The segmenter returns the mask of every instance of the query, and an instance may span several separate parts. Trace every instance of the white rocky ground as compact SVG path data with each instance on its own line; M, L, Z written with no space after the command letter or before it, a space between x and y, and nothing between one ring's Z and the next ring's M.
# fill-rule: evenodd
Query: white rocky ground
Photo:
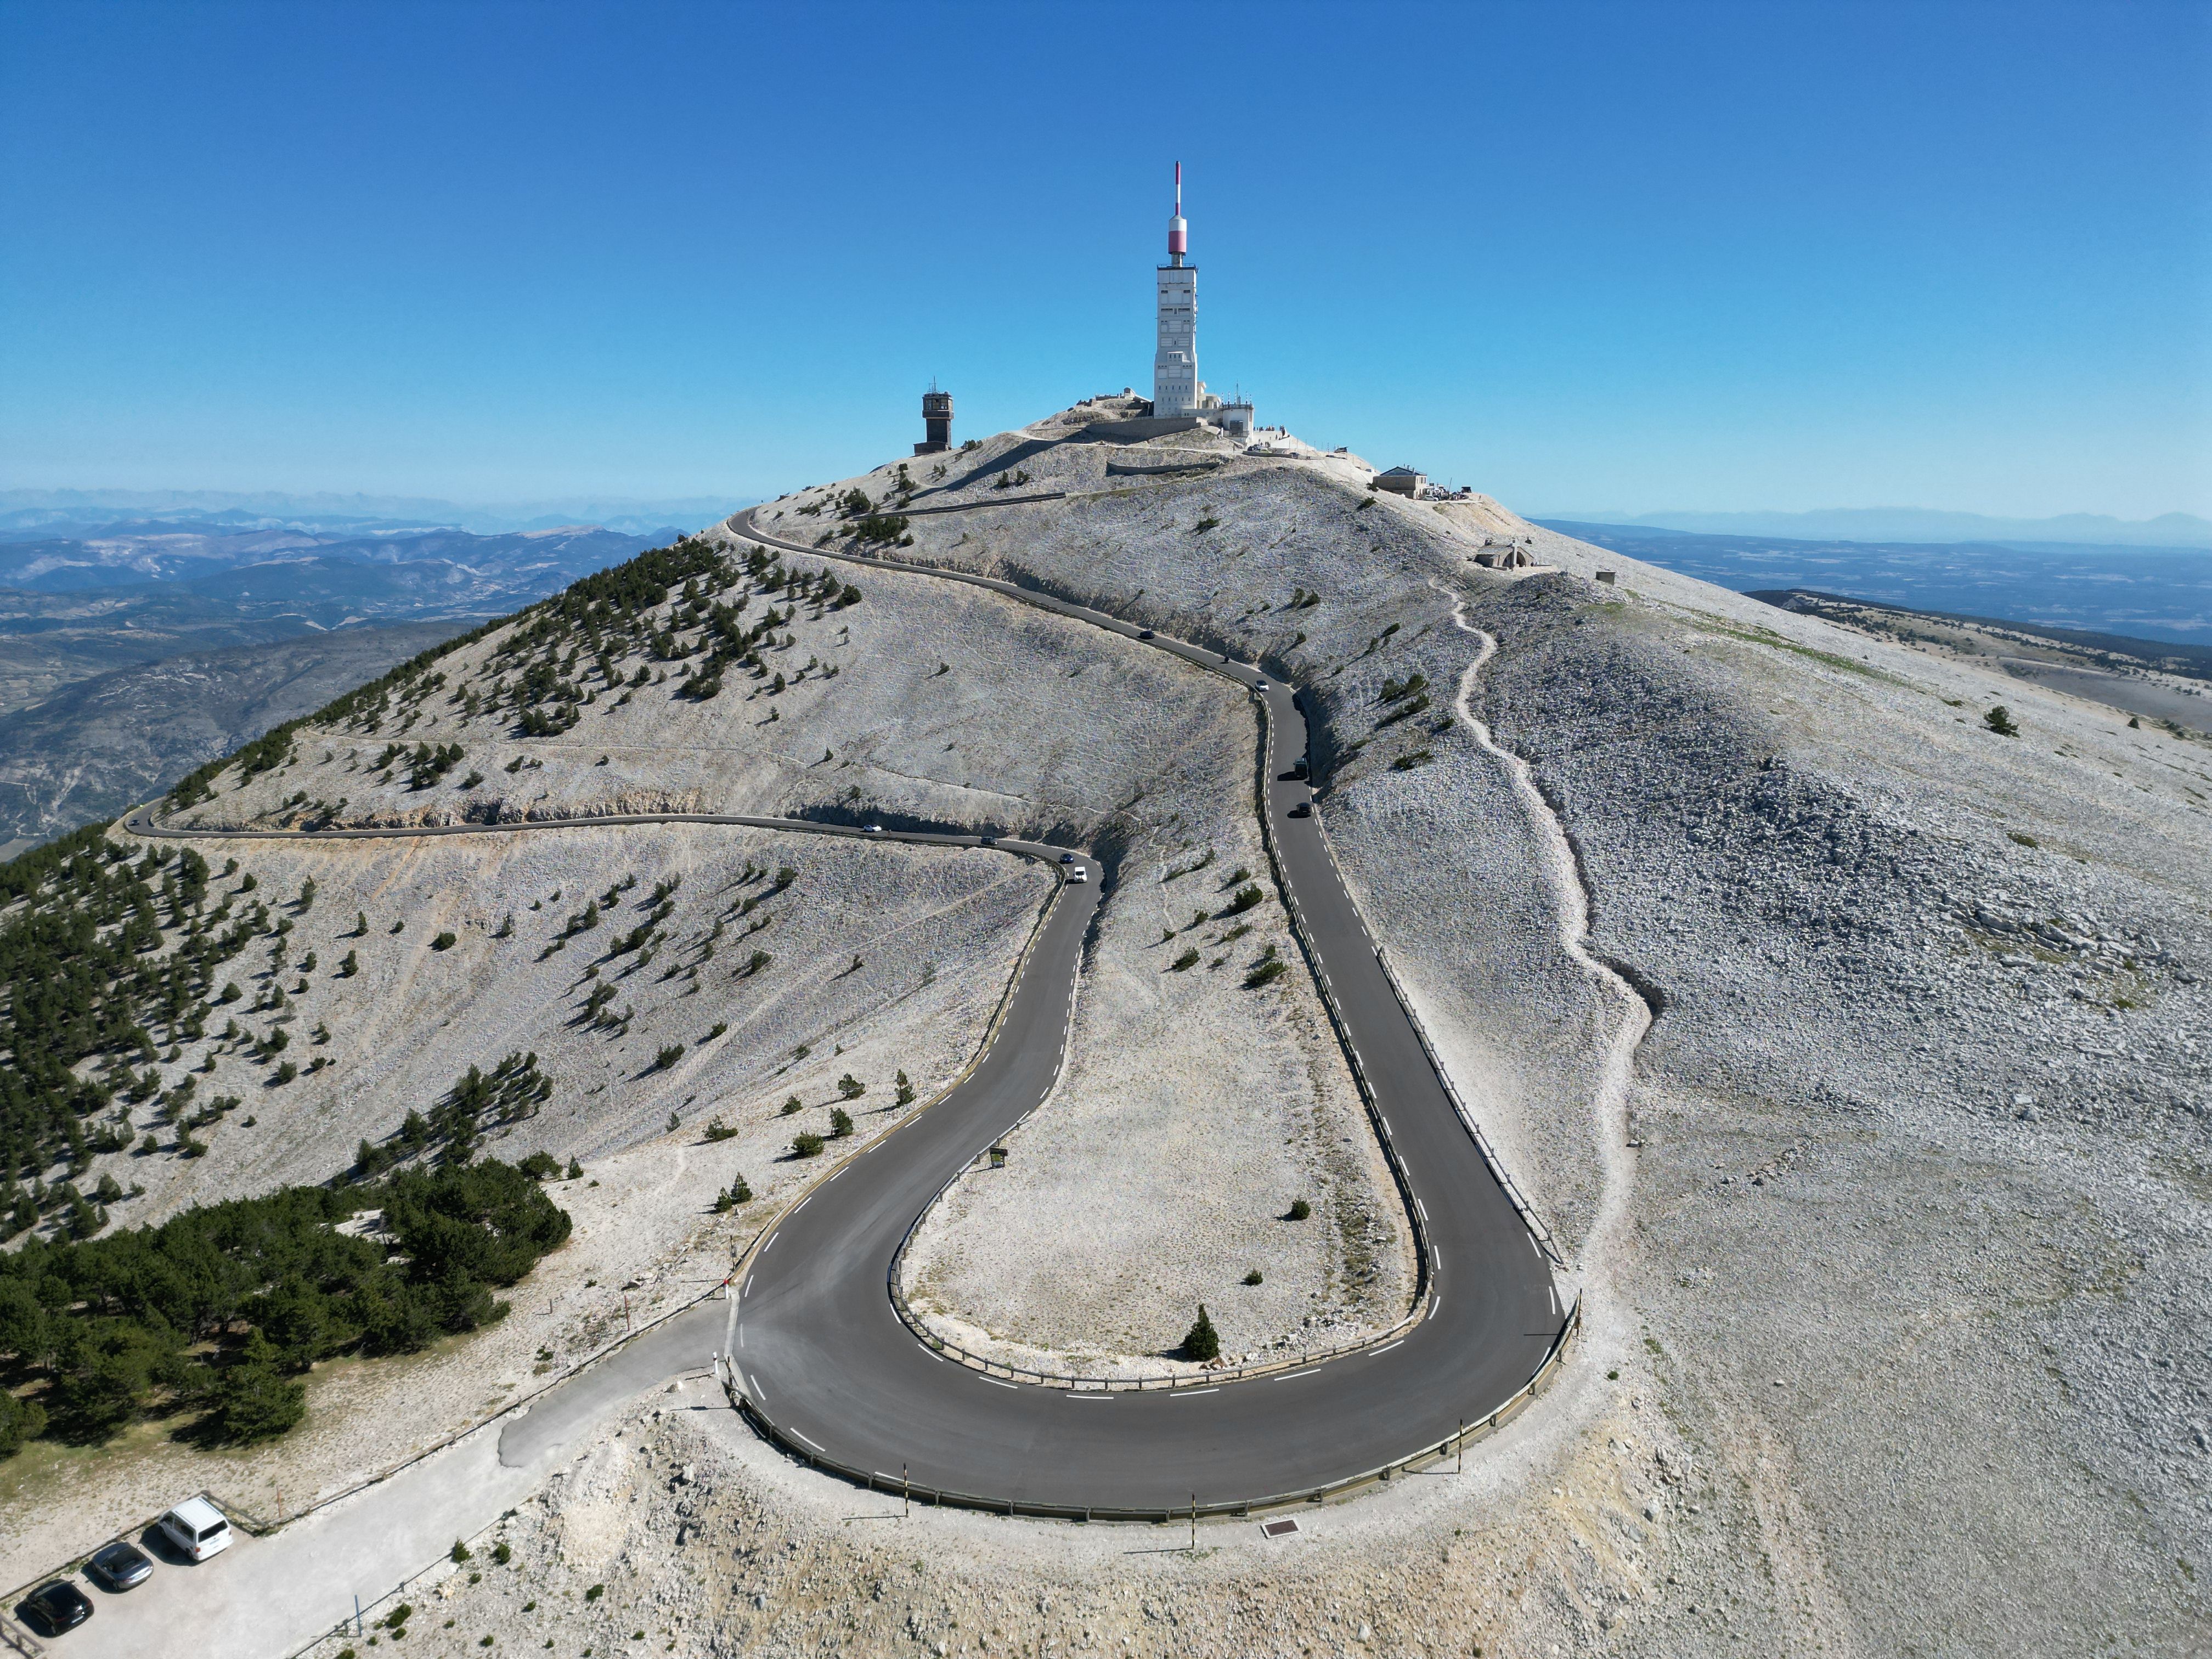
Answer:
M554 1093L488 1152L580 1157L600 1187L560 1182L578 1237L520 1286L507 1324L419 1363L322 1368L302 1431L250 1458L208 1460L143 1436L96 1460L40 1446L0 1468L0 1577L23 1576L160 1504L179 1481L300 1495L330 1490L459 1426L605 1338L611 1286L649 1279L639 1313L711 1284L794 1175L779 1155L796 1129L822 1130L848 1070L868 1085L854 1113L863 1135L888 1124L901 1068L926 1100L973 1052L1049 883L1015 858L702 826L637 826L376 842L197 843L213 860L241 860L216 893L291 915L303 879L318 883L274 975L265 945L231 964L243 994L160 1074L245 1098L188 1160L162 1126L160 1153L105 1158L89 1172L147 1187L116 1218L136 1224L195 1202L332 1176L474 1066L534 1051ZM405 824L667 810L787 814L837 811L1059 835L1102 848L1113 879L1086 962L1069 1077L1018 1144L1017 1170L1063 1170L1091 1225L1071 1250L1061 1224L975 1182L915 1259L922 1289L960 1340L1023 1352L1079 1342L1127 1367L1176 1344L1201 1299L1240 1349L1376 1328L1400 1316L1409 1279L1403 1221L1310 985L1239 989L1243 963L1289 937L1275 897L1231 922L1191 927L1194 911L1222 908L1232 871L1267 868L1250 805L1255 723L1242 694L1158 653L939 580L860 571L861 604L792 620L781 694L738 677L712 702L675 700L666 682L595 700L562 737L525 738L450 702L502 635L441 660L448 684L387 715L382 731L302 732L291 763L243 783L234 770L182 820L212 827L295 823L307 802L344 803L344 821ZM643 921L659 884L680 877L652 963L584 976L611 939ZM373 765L404 725L404 743L460 744L465 755L430 788ZM278 1087L241 1040L278 1028L301 1075ZM544 955L575 915L632 876L596 928ZM635 1017L617 1032L579 1018L599 982ZM734 1218L710 1214L715 1192L742 1170L759 1196ZM1195 944L1215 965L1170 972L1173 956ZM702 1127L720 1115L739 1136L703 1146ZM66 1507L45 1503L63 1480L88 1481ZM1309 1224L1279 1218L1299 1195L1316 1201ZM787 892L764 897L782 866L799 872ZM756 948L775 959L759 974L738 973ZM672 1042L687 1050L668 1070L653 1061ZM1037 1257L1060 1256L1037 1296Z
M832 842L732 828L670 825L389 842L240 842L240 868L216 890L280 897L315 879L315 902L295 920L289 971L270 978L264 951L233 959L241 1026L292 1033L286 1056L331 1061L283 1085L217 1031L158 1070L246 1103L200 1131L206 1156L177 1157L177 1131L139 1109L131 1134L154 1133L165 1151L97 1160L146 1194L115 1208L117 1222L137 1225L200 1202L340 1175L361 1139L387 1136L410 1109L428 1109L472 1064L489 1071L510 1052L532 1053L554 1091L538 1114L487 1140L485 1152L510 1159L539 1150L582 1160L586 1174L550 1189L575 1221L572 1239L511 1292L512 1314L497 1326L410 1359L325 1364L312 1378L308 1421L289 1437L249 1453L201 1453L145 1428L99 1453L37 1443L0 1467L0 1578L12 1583L205 1485L266 1516L337 1490L469 1424L592 1353L625 1328L687 1301L720 1280L757 1230L819 1166L788 1156L794 1132L824 1133L847 1073L868 1088L850 1107L860 1141L897 1121L896 1075L903 1069L925 1102L971 1058L1051 884L1033 864L980 852ZM588 965L617 929L627 931L659 882L681 877L665 945L643 969L605 969L633 1018L621 1031L581 1022ZM630 875L638 878L599 927L544 955L571 915ZM731 915L788 866L797 879L740 920ZM718 1216L714 1202L742 1174L754 1201ZM247 1014L274 984L289 993L285 1008ZM771 964L739 976L752 948L771 948ZM728 919L715 956L699 958L716 921ZM710 1144L702 1131L716 1118L737 1133ZM659 1050L678 1042L683 1058L656 1069ZM458 943L439 952L429 941L449 928Z
M1051 1107L1023 1130L1012 1168L965 1180L908 1256L917 1306L964 1346L1034 1361L1044 1351L1081 1352L1089 1369L1161 1370L1202 1301L1235 1352L1252 1352L1386 1327L1402 1314L1412 1277L1404 1218L1316 992L1302 974L1258 994L1239 988L1243 969L1269 945L1291 949L1251 805L1257 727L1246 698L1225 683L1139 645L954 583L840 565L867 596L856 606L793 622L794 644L768 654L793 681L782 693L738 678L714 701L684 702L659 684L583 709L583 723L560 738L512 738L507 720L470 719L448 701L502 642L496 635L441 661L449 685L422 702L406 740L462 745L465 757L433 789L368 771L391 733L302 732L296 760L182 815L188 823L281 822L295 798L345 801L348 819L399 823L667 809L796 815L825 812L1059 836L1100 848L1109 887L1087 956L1070 1066ZM1196 923L1226 906L1241 870L1262 885L1267 902L1231 920ZM1281 1218L1297 1197L1315 1203L1312 1223ZM793 672L810 658L836 669L836 678ZM623 1121L642 1127L658 1108L642 1103ZM1194 947L1201 964L1178 973L1170 963Z
M1017 576L1263 660L1310 690L1327 823L1347 873L1462 1085L1575 1264L1586 1335L1560 1383L1468 1464L1306 1515L1300 1541L1267 1545L1250 1525L1202 1528L1196 1557L1171 1533L945 1516L875 1520L897 1505L795 1471L714 1410L639 1420L502 1525L519 1564L422 1596L409 1648L741 1652L1975 1653L2201 1650L2212 1538L2208 1262L2212 755L2052 691L1791 615L1523 526L1499 507L1370 499L1357 457L1248 460L1198 434L1131 448L1064 443L1079 412L945 461L955 504L1060 489L1051 501L913 518L911 556ZM1050 1126L1072 1098L1035 1119L1021 1157L939 1218L941 1297L967 1323L1074 1349L1051 1301L1088 1295L1102 1319L1118 1305L1083 1278L1097 1212L1066 1209L1067 1158L1104 1139ZM1026 1209L1036 1260L1011 1275L964 1236ZM1520 536L1560 571L1508 578L1471 564L1486 537ZM1103 813L1128 798L1075 767L1044 798ZM835 536L824 490L781 501L778 527ZM945 816L963 783L932 772L903 798ZM812 743L774 771L787 803L820 801L800 780ZM1123 854L1116 904L1153 903L1139 858ZM1188 475L1108 475L1115 465L1220 462ZM1608 1067L1649 1018L1621 1095ZM1182 832L1236 859L1225 824ZM2002 738L1980 716L2002 701L2021 731ZM595 799L588 782L551 788L547 804ZM1065 736L1020 709L1027 744ZM1389 697L1419 673L1430 703ZM1115 984L1109 927L1096 985ZM921 767L878 765L872 790Z
M1516 1614L1511 1641L1669 1653L1725 1644L1876 1652L2192 1647L2212 1533L2207 1304L2212 750L2020 680L1790 614L1519 525L1496 507L1369 499L1357 459L1245 462L1197 434L1132 448L1035 445L1042 426L964 458L974 501L1009 464L1066 499L912 520L915 556L1035 581L1273 665L1315 694L1330 830L1348 874L1468 1091L1575 1261L1591 1320L1584 1366L1620 1371L1620 1390L1567 1391L1543 1409L1559 1469L1590 1458L1628 1389L1661 1413L1700 1501L1632 1523L1683 1582L1679 1593L1587 1561ZM1481 744L1478 720L1525 764L1565 835L1588 895L1592 945L1656 1011L1621 1114L1598 1085L1622 1023L1614 983L1581 970L1557 939L1574 896L1552 885L1545 829ZM1572 1557L1587 1518L1567 1504L1464 1514L1521 1552ZM1560 573L1505 577L1469 562L1486 537L1516 534ZM1166 479L1106 475L1151 449L1223 460L1218 470ZM1383 681L1428 677L1431 707L1384 726ZM1701 1638L1677 1620L1688 1601L1729 1610ZM2002 701L2021 735L1997 736L1981 717Z

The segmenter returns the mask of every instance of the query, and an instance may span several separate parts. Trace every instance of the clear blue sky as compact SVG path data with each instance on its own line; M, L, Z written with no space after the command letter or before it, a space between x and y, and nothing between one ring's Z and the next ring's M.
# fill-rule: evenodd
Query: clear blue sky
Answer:
M3 4L0 29L0 486L402 490L472 501L582 494L760 495L874 464L919 436L918 395L933 374L958 397L960 436L1013 426L1095 391L1149 384L1151 283L1180 157L1201 283L1201 373L1304 436L1487 489L1529 511L1920 505L2009 514L2212 509L2212 5L2176 4L1077 5Z

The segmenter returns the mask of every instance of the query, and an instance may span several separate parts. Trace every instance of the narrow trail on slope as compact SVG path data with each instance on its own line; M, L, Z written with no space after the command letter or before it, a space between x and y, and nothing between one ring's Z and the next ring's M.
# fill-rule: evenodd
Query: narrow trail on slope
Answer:
M1452 617L1455 626L1480 641L1477 655L1462 674L1452 707L1484 750L1503 764L1544 848L1544 878L1558 908L1559 943L1589 977L1620 1005L1622 1017L1605 1056L1592 1106L1604 1181L1597 1212L1575 1254L1586 1286L1591 1260L1606 1255L1624 1214L1634 1176L1627 1143L1627 1098L1637 1051L1651 1027L1657 1012L1644 991L1590 948L1589 894L1574 848L1557 812L1538 787L1526 760L1498 743L1486 723L1474 712L1472 702L1481 671L1498 649L1496 639L1466 617L1466 600L1454 596Z

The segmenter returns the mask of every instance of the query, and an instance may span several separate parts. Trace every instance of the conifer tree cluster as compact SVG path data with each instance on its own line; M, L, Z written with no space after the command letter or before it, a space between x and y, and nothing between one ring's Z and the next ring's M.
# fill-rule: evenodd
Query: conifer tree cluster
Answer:
M486 1130L522 1121L536 1115L541 1103L552 1094L552 1084L538 1071L536 1052L512 1052L488 1074L472 1065L428 1114L411 1109L398 1130L383 1142L360 1141L354 1166L356 1176L366 1178L433 1150L447 1164L466 1164Z
M97 1230L100 1218L73 1184L96 1154L123 1150L129 1105L157 1100L165 1116L181 1118L191 1101L191 1079L165 1092L154 1065L162 1045L198 1041L219 997L220 969L254 941L289 927L242 884L210 908L215 878L204 857L191 849L155 848L138 856L107 839L104 826L88 826L0 866L0 1239L14 1236L60 1210L76 1235ZM67 1173L50 1188L43 1177L58 1162ZM120 1102L125 1116L104 1118Z
M0 1456L43 1426L78 1439L103 1439L144 1413L205 1408L198 1432L219 1441L261 1438L290 1427L304 1408L296 1376L318 1360L355 1351L370 1356L415 1352L438 1337L494 1322L508 1310L492 1291L515 1283L569 1236L570 1220L524 1171L486 1161L398 1174L383 1184L346 1188L301 1187L189 1211L160 1225L83 1242L51 1243L35 1237L0 1261L0 1401L30 1382L36 1390L0 1409ZM382 1212L375 1237L337 1228L367 1209Z

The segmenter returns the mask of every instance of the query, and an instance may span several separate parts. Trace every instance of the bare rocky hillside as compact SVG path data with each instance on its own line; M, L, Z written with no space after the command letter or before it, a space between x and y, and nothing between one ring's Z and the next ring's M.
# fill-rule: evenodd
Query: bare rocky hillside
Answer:
M1685 1650L1689 1603L1708 1639L1873 1652L2090 1645L2115 1631L2148 1650L2188 1646L2209 1549L2207 1227L2212 755L2203 744L1983 668L1878 641L1519 525L1497 507L1372 497L1355 457L1252 461L1194 434L1130 448L1073 441L1070 419L996 439L924 504L985 500L1009 470L1060 500L911 518L912 557L1017 577L1266 662L1304 687L1319 724L1324 816L1344 866L1451 1063L1577 1263L1592 1328L1586 1364L1619 1377L1553 1412L1563 1457L1630 1391L1656 1401L1680 1446L1669 1502L1622 1504L1610 1520L1681 1581L1591 1565L1528 1632ZM1557 574L1498 574L1471 556L1515 534ZM891 469L777 504L785 526L847 488L886 492ZM1624 1100L1602 1086L1608 1055L1648 1019ZM1206 467L1176 476L1108 474L1138 459ZM1587 908L1594 971L1562 947ZM2002 702L2016 736L1984 718Z
M2212 1202L2212 750L2055 691L1787 612L1540 531L1484 497L1432 503L1375 495L1357 456L1249 455L1206 434L1125 446L1085 441L1087 407L935 462L896 464L769 505L766 529L857 562L757 557L732 533L687 545L690 586L633 616L615 587L489 633L184 791L180 818L213 825L489 821L667 809L805 813L1049 833L1094 847L1109 872L1066 1078L1001 1170L963 1182L927 1223L915 1283L949 1327L1021 1353L1141 1358L1204 1296L1235 1350L1387 1315L1404 1232L1310 985L1241 991L1240 954L1288 939L1279 901L1218 916L1234 870L1258 869L1249 705L1210 676L969 589L868 566L869 552L1030 583L1264 665L1305 690L1322 815L1341 866L1454 1076L1569 1259L1585 1326L1560 1383L1467 1464L1303 1515L1293 1542L1224 1522L1172 1557L1129 1531L898 1511L783 1462L700 1396L652 1404L498 1528L516 1565L426 1589L414 1644L452 1654L556 1634L696 1652L2187 1652L2201 1645L2212 1519L2207 1235ZM272 848L271 892L320 867L314 925L369 916L358 969L407 1025L369 1028L339 1075L217 1131L205 1176L168 1173L150 1200L342 1158L466 1051L538 1048L556 1089L510 1141L590 1151L622 1187L562 1183L599 1243L672 1264L730 1241L644 1192L711 1196L698 1120L726 1110L747 1159L769 1143L787 1044L804 1108L842 1069L935 1078L979 1024L1039 891L990 858L689 830L571 831L449 848ZM775 977L724 984L732 1030L697 1047L752 886L732 877L774 860L803 872L768 912ZM639 927L653 957L565 1036L604 929ZM1474 562L1510 537L1555 569L1506 574ZM542 962L577 904L640 877ZM1329 1195L1304 1232L1274 1218L1305 1190ZM1240 1304L1237 1275L1265 1261L1265 1291ZM708 639L741 643L703 676Z

